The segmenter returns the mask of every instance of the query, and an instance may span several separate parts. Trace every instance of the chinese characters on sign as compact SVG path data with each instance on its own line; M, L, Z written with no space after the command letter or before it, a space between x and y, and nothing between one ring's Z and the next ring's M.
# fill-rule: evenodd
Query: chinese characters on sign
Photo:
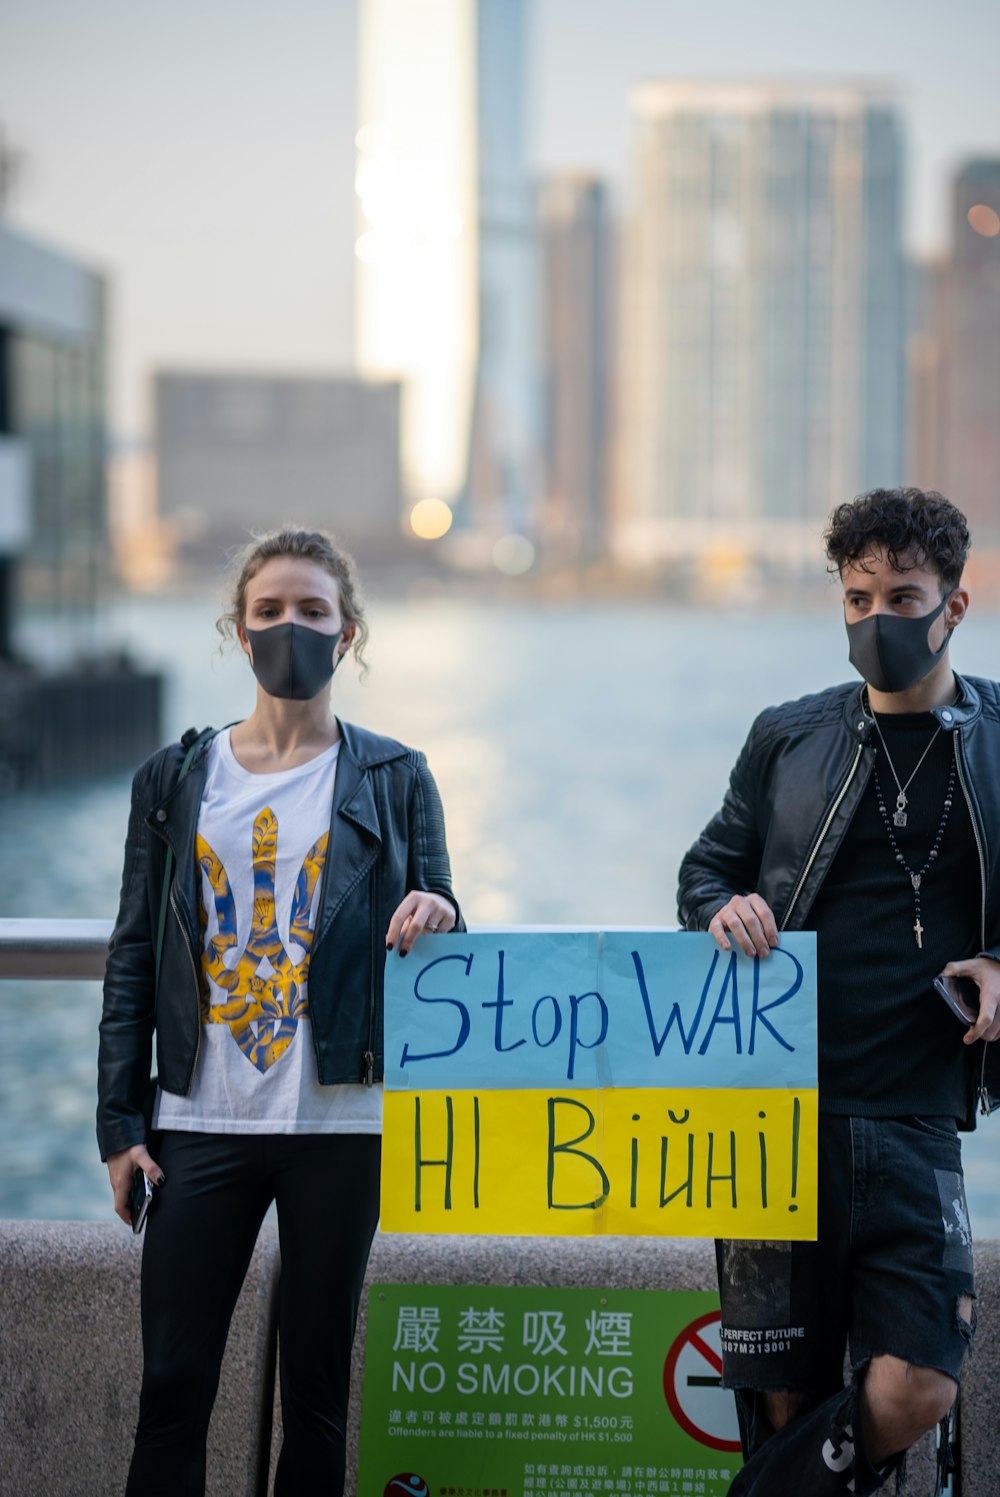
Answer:
M735 1407L719 1378L704 1377L705 1362L680 1376L672 1347L695 1344L710 1366L718 1354L717 1297L710 1294L451 1286L373 1285L369 1299L359 1497L382 1497L396 1477L414 1484L398 1490L465 1497L546 1497L558 1493L628 1497L687 1494L721 1497L740 1463ZM690 1416L678 1424L671 1407L678 1386Z

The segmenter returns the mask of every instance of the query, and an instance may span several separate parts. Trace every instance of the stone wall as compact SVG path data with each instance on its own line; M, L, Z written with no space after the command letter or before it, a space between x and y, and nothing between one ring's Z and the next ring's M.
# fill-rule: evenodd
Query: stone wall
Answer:
M0 1490L15 1497L110 1497L124 1489L137 1406L141 1359L138 1303L141 1243L118 1224L0 1222L3 1297L0 1321ZM440 1238L377 1235L369 1268L368 1283L438 1283L653 1289L711 1289L715 1284L712 1244L669 1239ZM208 1490L212 1497L266 1497L281 1432L274 1387L278 1258L276 1230L264 1228L233 1322L210 1436ZM977 1250L980 1328L962 1399L960 1484L955 1497L999 1497L997 1388L1000 1380L1000 1242L983 1242ZM355 1493L367 1295L356 1340L350 1428L347 1493ZM910 1459L905 1497L929 1497L934 1490L933 1441L929 1436Z

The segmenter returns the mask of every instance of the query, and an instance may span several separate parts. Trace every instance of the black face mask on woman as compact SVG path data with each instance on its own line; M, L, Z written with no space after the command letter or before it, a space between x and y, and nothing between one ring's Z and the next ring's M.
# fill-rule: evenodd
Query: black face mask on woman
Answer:
M944 642L936 652L930 648L927 639L929 628L946 607L947 598L929 614L917 618L878 613L846 625L849 642L849 660L868 684L878 691L889 693L901 692L915 685L927 675L950 642L950 630L946 633Z
M245 629L252 650L251 667L258 681L269 695L282 699L307 700L317 696L329 683L341 657L334 657L334 651L343 629L331 635L303 625L291 623L258 630Z

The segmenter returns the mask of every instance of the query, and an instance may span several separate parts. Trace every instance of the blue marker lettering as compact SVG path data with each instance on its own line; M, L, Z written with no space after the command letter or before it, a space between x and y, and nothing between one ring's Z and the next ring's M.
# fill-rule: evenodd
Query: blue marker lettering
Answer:
M473 958L472 953L466 957L456 953L438 958L428 963L416 976L413 991L418 1002L430 1004L447 1003L456 1008L460 1016L458 1036L454 1044L450 1049L422 1054L411 1054L408 1042L404 1043L400 1060L400 1067L405 1067L408 1062L417 1062L447 1057L456 1053L462 1048L469 1036L471 1025L468 1009L459 999L449 997L424 995L420 990L421 981L430 970L443 963L458 961L464 964L466 978L470 974Z
M790 1000L801 988L803 980L803 968L793 953L779 947L773 951L770 960L772 964L778 956L786 957L792 962L795 972L792 985L776 999L767 1004L760 1004L759 999L759 962L755 958L755 967L750 1037L748 1053L755 1054L756 1030L758 1019L785 1050L794 1053L795 1047L783 1038L764 1015L768 1012Z
M713 1015L698 1051L699 1055L704 1056L711 1042L715 1028L719 1024L734 1025L735 1049L737 1054L742 1054L741 1025L739 1006L737 972L738 953L733 951L730 956L720 992ZM729 993L731 1013L727 1018L721 1015L725 1002ZM753 957L755 978L758 979L759 958Z
M502 1044L503 1009L514 1006L513 1000L507 1000L504 996L505 985L504 972L505 952L501 948L498 952L498 971L497 996L495 1001L486 1001L481 1006L485 1009L496 1008L496 1015L494 1037L494 1049L500 1053L506 1053L525 1044L526 1040L522 1038L509 1045Z
M689 1033L685 1032L679 1004L675 1001L672 1006L666 1026L658 1037L656 1032L642 963L638 950L633 950L631 954L636 972L648 1027L655 1055L659 1058L672 1027L676 1023L685 1054L689 1055L697 1033L719 957L718 950L713 955L712 962L704 983L699 1003Z
M608 1008L600 993L593 991L578 995L570 994L570 1040L567 1079L573 1080L575 1073L575 1058L577 1048L591 1050L603 1043L607 1036L608 1028ZM601 1019L599 1034L590 1044L579 1039L579 1010L584 1001L591 998L596 999L600 1008Z

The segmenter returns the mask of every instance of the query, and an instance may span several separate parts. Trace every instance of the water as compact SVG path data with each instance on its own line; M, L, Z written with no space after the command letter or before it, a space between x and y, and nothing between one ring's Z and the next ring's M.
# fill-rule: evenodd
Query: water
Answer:
M365 685L348 668L337 674L335 698L341 715L424 748L444 797L456 890L470 922L491 923L654 925L674 923L676 873L680 858L720 800L733 759L757 709L850 675L834 592L827 608L810 614L712 612L653 604L500 602L459 598L372 602L371 674ZM111 1211L106 1172L97 1157L93 1126L95 1064L100 995L98 984L0 983L0 1217L107 1219ZM0 915L111 917L116 908L128 804L128 775L80 789L27 795L0 802ZM175 738L190 724L224 723L244 715L252 701L252 678L240 655L216 653L213 599L174 601L132 600L119 605L110 624L140 658L169 672L165 731ZM996 1119L985 1123L965 1144L971 1211L980 1236L1000 1237L1000 1168ZM963 625L955 651L959 669L995 676L1000 652L1000 616L972 614Z

